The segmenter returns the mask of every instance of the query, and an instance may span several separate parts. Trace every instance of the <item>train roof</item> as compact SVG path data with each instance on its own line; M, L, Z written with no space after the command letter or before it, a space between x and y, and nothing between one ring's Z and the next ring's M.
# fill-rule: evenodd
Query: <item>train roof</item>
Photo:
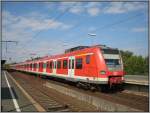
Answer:
M65 50L65 54L66 53L74 51L83 49L91 47L89 46L78 46L76 47L70 48Z
M105 45L102 45L98 44L100 45L86 46L78 46L70 48L65 50L65 54L68 55L78 51L81 50L89 48L97 47L103 49L117 49L115 48L111 48ZM39 61L46 60L50 58L54 58L64 55L64 52L63 54L48 56L46 56L35 58L31 60L27 60L24 62L20 62L19 64L29 63L35 61L33 62Z
M98 44L100 45L87 46L78 46L71 48L65 50L65 53L73 52L74 51L81 50L87 48L95 47L99 47L103 49L113 49L115 48L106 47L108 46L104 45Z

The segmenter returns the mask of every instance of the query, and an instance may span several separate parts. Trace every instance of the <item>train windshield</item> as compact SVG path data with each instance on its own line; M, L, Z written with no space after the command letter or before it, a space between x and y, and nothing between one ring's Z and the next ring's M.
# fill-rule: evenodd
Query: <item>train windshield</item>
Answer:
M123 69L122 68L121 60L119 52L119 50L115 49L102 49L103 57L104 55L105 62L108 67L108 69L111 71L115 71Z

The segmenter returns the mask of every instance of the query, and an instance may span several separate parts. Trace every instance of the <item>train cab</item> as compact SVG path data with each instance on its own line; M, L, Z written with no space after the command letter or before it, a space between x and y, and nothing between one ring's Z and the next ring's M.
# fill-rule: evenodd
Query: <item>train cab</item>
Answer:
M107 47L101 47L100 49L99 47L101 55L103 56L103 60L105 64L106 68L100 72L101 76L102 74L106 74L107 78L108 76L108 81L110 85L115 84L120 84L124 82L124 78L123 63L122 58L120 53L118 49L111 48Z

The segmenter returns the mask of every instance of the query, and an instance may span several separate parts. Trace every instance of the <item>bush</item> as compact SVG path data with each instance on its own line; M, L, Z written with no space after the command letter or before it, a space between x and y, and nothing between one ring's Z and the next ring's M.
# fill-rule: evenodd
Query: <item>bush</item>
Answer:
M125 72L129 75L129 74L134 75L148 75L149 73L149 68L148 70L149 64L148 56L144 58L145 57L134 55L132 52L128 51L121 51L122 59L124 64L124 68Z

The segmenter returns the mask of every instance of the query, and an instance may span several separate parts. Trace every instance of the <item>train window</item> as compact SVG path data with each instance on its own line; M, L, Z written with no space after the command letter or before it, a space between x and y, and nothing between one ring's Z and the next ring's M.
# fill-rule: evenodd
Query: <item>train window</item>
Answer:
M82 58L78 58L77 60L76 58L76 69L82 69Z
M54 67L56 70L56 60L54 63Z
M117 49L102 49L102 52L105 54L119 54L119 50Z
M53 62L51 60L50 65L50 69L52 69Z
M47 62L46 65L47 68L49 68L49 62Z
M38 66L39 69L41 67L41 63L39 63Z
M69 60L69 69L71 69L71 60Z
M61 67L61 61L57 61L57 69L60 69Z
M37 68L39 68L39 63L37 63Z
M86 58L86 64L90 64L90 55L87 55Z
M30 68L32 68L32 64L30 64Z
M105 61L107 65L111 65L115 66L116 65L120 65L119 60L120 59L105 59Z
M67 60L63 60L63 69L67 69Z
M43 66L44 66L42 62L41 63L41 68L43 68Z
M39 63L39 69L41 67L41 63Z
M35 68L37 68L37 64L35 62L34 67Z
M74 69L74 59L72 59L72 69Z
M43 62L39 63L39 68L43 68L43 63L41 63Z
M43 63L43 68L46 68L46 63Z

